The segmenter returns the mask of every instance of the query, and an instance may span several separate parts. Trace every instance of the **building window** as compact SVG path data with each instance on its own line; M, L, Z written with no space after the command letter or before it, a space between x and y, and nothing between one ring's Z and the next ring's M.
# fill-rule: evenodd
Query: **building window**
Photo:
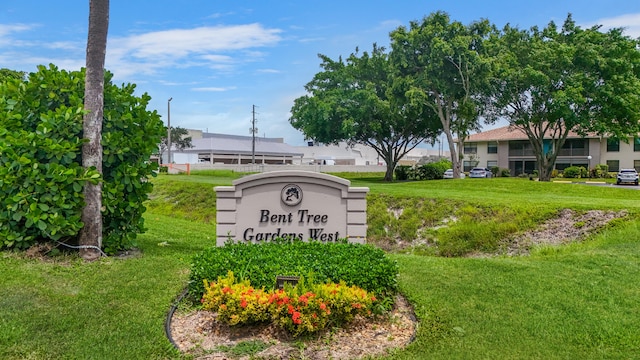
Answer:
M588 156L588 139L567 139L564 143L558 154L560 156Z
M608 160L607 159L606 164L608 168L608 171L613 172L618 172L619 170L619 160Z
M520 141L509 141L509 156L513 157L514 156L535 156L534 152L530 142L527 140Z
M498 152L498 146L497 142L493 141L489 141L487 145L487 153L492 154L497 154Z
M634 139L634 152L640 152L640 138L636 137Z
M640 172L640 160L634 160L634 167L636 170L636 171Z
M464 154L477 154L477 143L475 142L471 142L467 143L464 143L464 148L463 150Z
M463 170L464 172L468 172L472 169L477 166L478 162L479 161L463 161Z
M487 168L491 169L493 167L498 167L498 162L496 161L487 161Z
M620 141L617 139L607 139L607 152L619 152L620 148Z

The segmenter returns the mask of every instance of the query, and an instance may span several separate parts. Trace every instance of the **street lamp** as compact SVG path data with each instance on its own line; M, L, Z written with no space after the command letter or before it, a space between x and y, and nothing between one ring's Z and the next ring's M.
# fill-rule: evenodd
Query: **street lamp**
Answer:
M590 164L592 157L593 156L589 155L587 156L588 162L588 175L590 179L591 177L591 168Z
M170 116L170 103L172 99L172 97L170 97L167 102L167 132L168 130L167 139L167 154L168 154L167 158L168 164L171 164L171 137Z

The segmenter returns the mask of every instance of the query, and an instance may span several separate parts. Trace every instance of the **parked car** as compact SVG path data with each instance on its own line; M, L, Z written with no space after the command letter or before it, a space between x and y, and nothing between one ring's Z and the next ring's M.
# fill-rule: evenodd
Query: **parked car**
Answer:
M619 185L623 183L632 183L636 185L640 184L639 183L639 177L637 171L634 169L620 169L620 170L617 174L617 179L616 183Z
M453 174L453 169L448 169L444 172L443 177L443 179L452 179L454 178ZM462 171L460 174L460 178L462 179L465 178L465 175Z
M477 167L472 169L469 173L469 177L472 178L490 178L492 177L492 173L489 169L485 168Z

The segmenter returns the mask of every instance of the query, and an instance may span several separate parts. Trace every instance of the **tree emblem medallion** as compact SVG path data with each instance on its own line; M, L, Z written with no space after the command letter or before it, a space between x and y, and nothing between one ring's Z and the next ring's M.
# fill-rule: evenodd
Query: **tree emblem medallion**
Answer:
M283 187L281 194L281 201L289 206L294 206L299 204L302 200L303 195L302 190L298 185L292 184L288 184Z

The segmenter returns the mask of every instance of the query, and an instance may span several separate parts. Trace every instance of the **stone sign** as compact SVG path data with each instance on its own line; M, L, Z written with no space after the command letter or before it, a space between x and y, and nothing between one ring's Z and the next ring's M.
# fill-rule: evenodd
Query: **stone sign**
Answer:
M275 171L247 176L234 181L232 186L215 186L217 201L217 245L221 246L229 240L258 243L270 241L277 238L297 238L305 241L314 240L329 242L347 238L349 242L364 243L367 229L366 216L366 195L369 189L364 187L350 187L350 181L331 175L307 171Z

